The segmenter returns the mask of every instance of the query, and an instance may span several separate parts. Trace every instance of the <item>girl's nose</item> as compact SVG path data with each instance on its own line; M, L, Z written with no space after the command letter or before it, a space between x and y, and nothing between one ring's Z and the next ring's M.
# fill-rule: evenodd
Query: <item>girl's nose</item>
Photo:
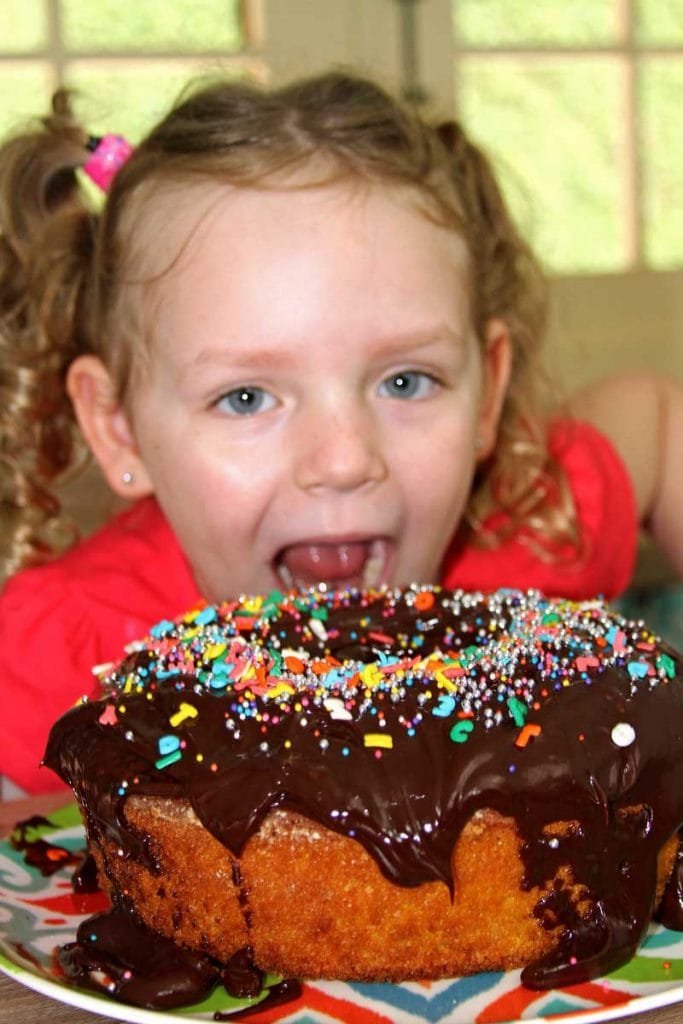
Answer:
M298 450L295 454L295 478L298 485L305 490L323 489L349 491L380 482L387 477L387 467L377 429L373 424L372 417L361 410L347 410L342 416L320 407L317 412L301 423L296 442Z

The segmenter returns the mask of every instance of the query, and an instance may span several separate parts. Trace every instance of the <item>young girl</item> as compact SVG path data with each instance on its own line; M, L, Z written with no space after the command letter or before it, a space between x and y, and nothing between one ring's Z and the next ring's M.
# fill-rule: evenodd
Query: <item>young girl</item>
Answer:
M9 580L0 599L1 773L29 792L56 785L39 766L48 726L71 702L92 689L91 665L116 658L157 619L176 615L199 601L321 583L339 587L435 581L468 588L537 587L567 596L614 595L626 585L632 568L638 521L646 521L671 553L679 542L680 479L675 480L673 439L682 419L672 383L632 378L596 389L576 408L586 421L551 418L540 400L539 346L543 324L543 293L537 266L511 221L486 161L454 123L431 128L365 80L331 74L269 93L234 82L205 87L181 103L144 141L116 175L101 214L86 205L76 171L89 160L88 138L59 94L42 130L9 141L0 155L0 300L3 536ZM49 486L78 454L71 409L112 490L134 503L99 532L52 561L58 510Z

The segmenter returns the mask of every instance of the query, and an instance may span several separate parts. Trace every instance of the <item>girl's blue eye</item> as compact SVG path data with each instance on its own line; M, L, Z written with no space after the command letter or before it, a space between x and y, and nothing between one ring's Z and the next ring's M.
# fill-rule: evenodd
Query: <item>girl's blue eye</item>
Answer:
M275 402L273 396L263 389L255 386L246 386L233 389L222 396L216 403L216 408L220 411L240 416L250 416L271 409Z
M426 373L418 371L401 371L385 379L380 386L380 393L386 397L404 399L421 398L429 394L435 384L434 378Z

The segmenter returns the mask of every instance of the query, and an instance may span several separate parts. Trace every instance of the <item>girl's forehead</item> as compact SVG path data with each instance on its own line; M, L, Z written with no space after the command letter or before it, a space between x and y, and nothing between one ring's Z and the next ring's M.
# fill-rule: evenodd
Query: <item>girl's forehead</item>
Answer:
M336 186L315 190L240 190L202 195L189 218L186 211L172 218L169 267L148 289L147 316L154 347L161 355L165 348L226 345L233 351L255 346L303 348L303 339L317 338L322 345L345 350L352 338L364 352L367 344L385 347L398 337L468 334L470 308L464 246L460 238L429 221L406 196L344 190Z
M176 348L205 347L220 338L234 352L241 343L299 347L301 337L318 336L326 345L345 347L347 335L370 345L397 337L438 333L441 324L458 337L470 333L470 278L465 244L457 233L440 226L423 211L417 190L352 182L337 182L313 188L260 189L210 184L155 195L141 232L138 263L133 276L146 281L142 288L141 325L148 359L165 358Z
M429 293L431 278L449 290L460 291L469 279L466 246L459 234L436 223L423 211L417 192L353 182L311 188L263 189L227 187L201 190L186 208L164 210L158 237L163 237L167 263L156 283L173 300L175 290L191 287L205 294L214 285L232 295L240 288L268 290L290 287L303 296L312 288L322 287L339 292L353 282L360 293L372 286L409 290L414 285Z
M157 280L175 265L194 234L219 198L219 190L204 184L192 183L148 182L129 205L121 219L119 234L123 240L124 280L132 278L138 281L151 283Z
M246 186L212 181L184 183L166 183L150 190L142 206L135 212L128 264L152 279L159 279L174 268L184 266L206 244L217 224L225 233L226 246L238 246L241 239L229 233L231 219L243 233L262 214L264 218L286 216L290 230L295 230L298 218L306 231L311 212L320 231L331 225L341 216L354 226L358 234L362 234L369 207L382 207L386 231L390 234L394 223L398 235L407 213L434 229L433 240L446 245L458 256L458 263L467 265L469 261L464 239L452 224L446 226L433 198L427 191L411 185L347 175L328 180L309 169L284 180Z

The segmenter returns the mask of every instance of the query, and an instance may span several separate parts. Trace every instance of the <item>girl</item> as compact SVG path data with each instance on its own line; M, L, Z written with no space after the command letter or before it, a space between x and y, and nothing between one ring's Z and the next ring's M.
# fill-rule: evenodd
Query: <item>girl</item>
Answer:
M321 583L341 587L432 581L469 588L536 587L570 596L619 593L631 573L638 519L647 521L670 552L676 547L680 486L674 475L674 385L642 379L625 380L584 396L582 412L613 436L613 444L586 422L551 419L541 404L538 371L544 300L538 268L511 221L485 159L454 124L430 128L367 81L329 74L268 93L245 85L218 83L190 95L146 139L117 174L100 215L84 204L76 171L89 159L88 140L59 93L42 130L8 142L0 158L0 337L2 345L2 459L7 571L13 573L0 600L1 772L29 792L55 785L38 767L49 724L89 686L90 666L114 658L158 618L175 615L200 600ZM97 534L49 563L60 515L48 488L77 454L71 409L112 490L134 504Z

